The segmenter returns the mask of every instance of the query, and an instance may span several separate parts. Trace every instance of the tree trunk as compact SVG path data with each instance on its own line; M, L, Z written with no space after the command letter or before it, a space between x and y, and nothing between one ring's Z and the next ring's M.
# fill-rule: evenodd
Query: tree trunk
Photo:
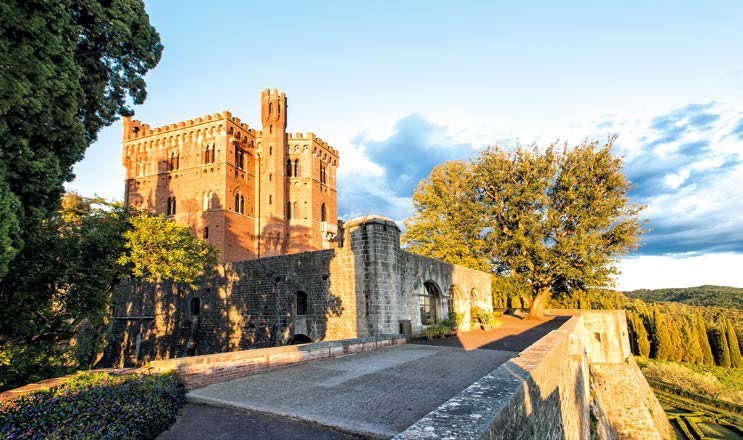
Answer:
M551 291L547 288L541 288L538 292L532 301L531 307L528 314L527 318L530 319L540 320L544 320L544 309L548 302L551 295Z

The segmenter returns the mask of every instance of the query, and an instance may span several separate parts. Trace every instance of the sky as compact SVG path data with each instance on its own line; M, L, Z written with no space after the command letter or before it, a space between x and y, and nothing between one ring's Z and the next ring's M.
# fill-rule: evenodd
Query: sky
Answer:
M288 132L314 132L339 150L339 215L345 219L377 212L400 222L412 214L412 190L437 165L448 160L472 157L484 146L559 142L605 141L609 135L618 135L615 152L625 159L625 173L635 185L631 200L648 206L643 213L651 230L643 239L643 247L620 259L617 287L622 290L714 284L743 287L743 59L743 1L610 2L426 1L292 1L280 2L159 0L146 2L149 18L160 34L165 49L159 66L147 75L148 99L135 109L135 118L157 126L227 110L260 130L259 94L267 86L285 91L288 98ZM75 170L76 179L66 186L83 194L123 199L124 169L121 163L121 123L105 128Z

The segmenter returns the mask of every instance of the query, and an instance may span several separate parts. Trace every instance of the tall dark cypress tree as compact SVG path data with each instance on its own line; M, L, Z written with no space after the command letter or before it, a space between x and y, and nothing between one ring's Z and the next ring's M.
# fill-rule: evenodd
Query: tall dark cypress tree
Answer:
M726 337L729 349L730 355L730 362L732 368L737 368L741 367L741 354L739 344L735 330L730 321L726 318L724 318L725 327L726 333Z
M644 357L649 357L650 353L650 344L647 332L643 322L642 317L635 313L632 312L630 320L631 330L633 334L632 340L634 353Z
M730 353L725 330L723 326L723 322L718 322L718 326L711 329L710 332L711 342L712 340L713 351L717 365L728 368L731 366L730 359Z
M653 334L652 357L659 360L668 360L673 358L673 348L671 338L665 317L660 311L656 304L653 307Z
M697 332L699 339L702 357L702 363L705 365L715 365L715 359L713 355L708 335L708 332L703 318L700 312L697 312L696 317Z

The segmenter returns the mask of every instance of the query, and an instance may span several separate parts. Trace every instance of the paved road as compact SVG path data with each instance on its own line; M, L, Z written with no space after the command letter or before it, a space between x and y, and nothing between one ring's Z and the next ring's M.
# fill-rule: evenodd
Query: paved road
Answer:
M306 423L268 414L249 411L195 404L186 404L182 410L177 423L169 430L159 436L159 440L235 440L240 439L263 440L274 440L278 439L291 440L350 440L362 438L315 424Z
M188 405L176 424L163 439L218 438L344 438L342 433L322 426L301 424L289 419L298 419L369 437L388 438L398 433L484 375L514 356L550 331L560 326L565 319L543 322L525 321L511 317L504 317L504 326L488 332L476 331L447 338L392 347L331 359L323 360L216 384L192 391L188 396L191 403L204 403L223 407L205 409L204 405Z

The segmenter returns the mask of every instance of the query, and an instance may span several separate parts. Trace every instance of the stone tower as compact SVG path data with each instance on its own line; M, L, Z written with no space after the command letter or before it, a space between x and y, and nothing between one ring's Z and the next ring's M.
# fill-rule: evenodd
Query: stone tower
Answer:
M263 130L259 147L260 161L260 183L261 193L259 197L260 202L259 228L260 246L260 257L280 255L285 252L288 247L288 228L286 215L287 193L286 175L284 165L287 154L286 132L287 118L287 106L285 94L276 90L265 89L261 95L261 118Z

